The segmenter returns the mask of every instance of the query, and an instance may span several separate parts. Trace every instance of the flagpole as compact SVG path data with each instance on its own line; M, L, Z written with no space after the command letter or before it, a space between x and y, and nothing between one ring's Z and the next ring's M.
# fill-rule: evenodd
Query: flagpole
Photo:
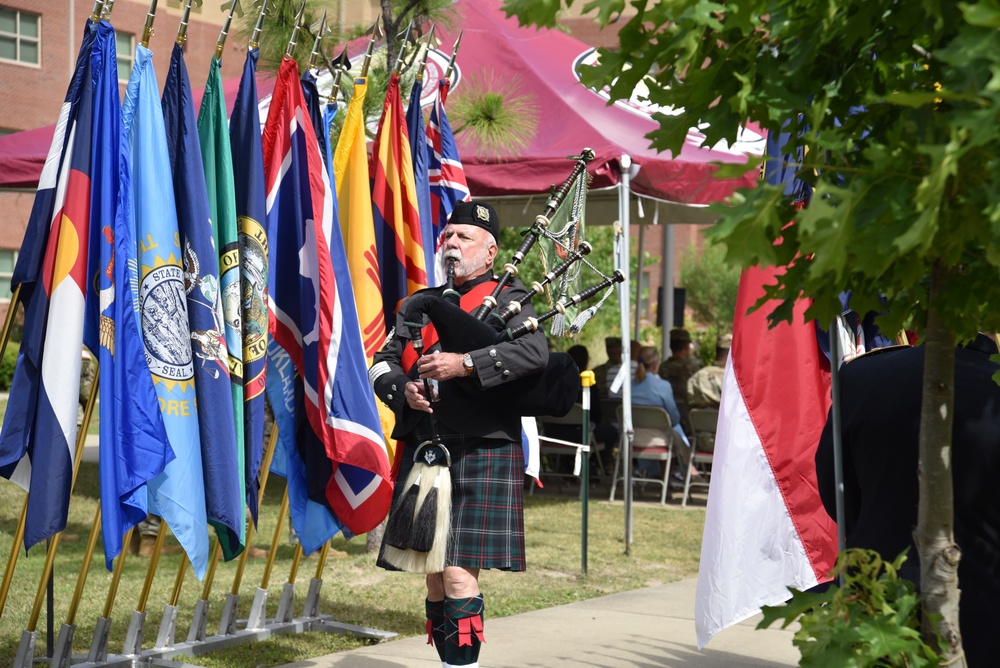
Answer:
M177 34L175 41L177 45L182 47L185 45L187 37L187 31L192 0L186 0L182 14Z
M60 542L62 531L52 536L47 550L46 557L28 624L27 631L33 633L36 629L47 586L47 581L51 574L56 551ZM96 375L91 387L90 393L85 409L83 423L77 435L73 464L72 477L70 488L71 494L78 474L86 437L86 433L96 400L99 383L99 375Z
M453 50L444 74L443 80L450 83L450 78L453 72L455 62L462 38L464 32L464 28L460 32L453 46Z
M14 570L19 554L19 545L23 542L27 512L27 495L26 495L20 518L16 527L11 550L0 587L0 617L2 617ZM1 358L8 345L15 315L20 299L21 283L14 290L8 305L7 312L0 337L0 356Z
M78 610L79 603L82 598L85 585L101 529L102 506L99 499L78 576L74 593L71 599L67 615L62 625L56 642L54 651L50 652L52 660L51 666L67 666L71 663L70 659L73 639L75 632L75 617Z
M367 77L368 72L374 49L375 42L379 37L379 23L382 16L378 16L372 26L372 35L368 44L363 60L359 76L361 78Z
M216 47L214 56L216 60L221 61L226 41L230 27L234 11L239 10L242 17L242 10L239 5L239 0L233 0L230 9L220 32Z
M141 44L144 48L148 48L149 41L153 33L153 25L155 20L156 8L158 0L151 0L145 22L141 40Z
M320 47L326 27L326 19L327 13L324 9L320 22L319 27L315 36L313 45L308 63L308 69L312 70L316 68L316 63L320 55Z
M127 554L127 550L123 549L119 555L115 565L110 586L107 594L103 611L95 626L93 637L87 660L92 663L106 662L107 656L107 642L110 630L111 617ZM128 545L136 528L132 526L124 536L123 545Z
M235 632L235 627L240 586L248 557L249 549L244 549L239 556L236 570L230 591L227 596L218 631L218 635L230 635ZM267 448L264 453L260 471L260 486L258 492L258 504L262 503L269 475L270 468L275 452L278 434L277 426L273 424ZM247 528L245 545L249 548L255 531L252 522ZM195 632L194 625L191 632Z
M838 554L843 552L846 548L844 481L841 415L841 399L839 371L840 361L839 328L839 317L835 317L830 327L831 401L832 399L831 412L835 484L835 497L836 519L838 539ZM844 587L845 577L842 571L839 576L840 586Z
M272 537L260 584L256 592L247 620L246 629L251 630L263 629L266 624L266 607L270 577L272 571L284 524L284 520L289 510L289 499L288 490L286 486L278 512L277 519L272 533Z
M395 64L394 63L393 71L398 74L400 73L403 62L403 53L409 41L413 21L411 19L406 28L401 34L403 35L403 40L399 47Z
M287 56L291 56L297 43L298 34L301 28L306 5L306 0L303 0L297 13L295 18L295 22L293 28L288 45L287 44L285 55Z
M252 50L258 48L259 44L259 40L262 30L264 16L267 6L268 0L263 0L255 27L248 44L248 50Z
M427 62L431 48L434 32L435 32L436 24L432 24L427 34L425 48L418 66L415 76L415 81L422 82L426 67Z

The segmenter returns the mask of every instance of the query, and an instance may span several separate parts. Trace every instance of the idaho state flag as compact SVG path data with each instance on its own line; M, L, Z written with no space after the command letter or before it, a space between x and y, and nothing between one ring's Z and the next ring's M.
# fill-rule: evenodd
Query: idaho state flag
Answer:
M259 49L250 49L247 56L229 127L234 175L234 190L240 242L240 270L241 320L243 343L243 383L246 504L256 525L258 514L259 471L263 455L264 423L264 397L267 367L266 354L268 343L267 283L268 273L268 245L265 225L266 219L265 187L258 100L255 76Z
M332 463L332 473L325 489L326 500L341 522L357 535L377 526L387 513L391 501L390 462L382 436L373 393L369 387L358 322L353 303L346 257L334 231L332 192L298 78L296 61L286 56L281 65L263 138L267 199L268 236L270 244L270 332L275 342L287 351L303 383L304 422L297 431L311 430Z
M395 314L399 304L406 296L428 286L417 199L406 119L402 112L399 74L394 72L391 77L380 123L374 142L371 168L372 176L372 206L382 290L383 310L387 329L395 323Z
M101 85L101 45L110 33L110 51L102 55L114 59L114 32L107 22L94 25L88 19L75 73L70 83L43 172L11 285L20 286L25 312L24 331L0 439L0 474L29 492L24 540L25 549L65 529L71 487L74 451L77 434L77 412L85 307L85 292L92 192L100 185L91 183L95 85Z

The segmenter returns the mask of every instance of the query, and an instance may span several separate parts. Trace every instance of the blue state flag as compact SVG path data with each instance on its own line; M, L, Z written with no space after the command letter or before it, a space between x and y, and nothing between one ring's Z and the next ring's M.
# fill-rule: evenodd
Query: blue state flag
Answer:
M88 297L88 326L85 332L85 341L91 350L98 350L100 377L100 451L99 464L102 513L102 530L106 567L110 570L114 559L122 550L123 534L145 518L147 511L146 483L164 471L167 462L173 459L151 374L145 360L135 288L137 281L137 264L133 199L131 132L143 70L149 66L150 51L139 45L135 54L134 67L126 92L126 102L119 146L110 135L98 145L103 151L117 145L119 187L117 212L112 221L91 228L92 246L99 249L99 264L90 285ZM118 83L115 74L106 90L104 107L118 108ZM91 301L98 304L99 313L89 314Z
M334 196L337 191L333 184L335 180L333 166L333 148L330 143L330 136L333 124L339 109L335 102L328 102L323 111L323 130L321 144L325 143L326 151L326 168L329 180L333 188ZM335 219L339 220L339 213L335 213ZM335 196L333 201L336 202Z
M232 559L242 551L245 537L243 474L235 428L232 387L223 300L229 296L221 280L202 155L189 80L181 47L175 44L163 93L162 105L182 256L188 323L183 332L188 335L192 349L193 375L198 403L191 414L199 428L204 495L208 522L215 528L226 560ZM230 277L238 282L236 271Z
M259 472L263 456L265 392L266 388L268 333L267 289L268 265L268 241L266 229L266 198L258 100L255 76L259 50L251 48L248 52L229 127L234 177L234 187L240 246L241 321L243 342L243 376L245 473L246 503L255 524L258 516Z
M420 222L422 245L424 250L427 278L430 288L438 284L434 271L436 243L431 208L426 135L420 99L422 94L422 80L416 80L411 90L406 115L406 122L410 144L414 181Z
M94 95L103 83L102 59L114 56L114 32L106 21L96 26L88 20L76 67L66 95L14 273L11 287L20 286L25 312L24 331L0 439L0 475L29 491L24 539L25 549L65 529L71 488L77 426L77 411L84 321L92 185L91 177L94 122Z
M124 115L130 124L131 157L138 257L137 293L145 354L154 383L169 442L175 456L162 473L147 484L149 511L163 517L186 552L198 578L203 577L208 562L208 542L206 508L191 339L186 296L189 281L182 263L184 251L178 226L174 189L159 91L151 57L139 50L143 58L136 62L138 85L136 96L125 100Z

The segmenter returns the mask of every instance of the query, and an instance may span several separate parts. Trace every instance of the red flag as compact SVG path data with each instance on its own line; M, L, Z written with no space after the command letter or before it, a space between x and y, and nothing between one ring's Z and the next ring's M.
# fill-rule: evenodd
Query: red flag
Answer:
M768 330L768 306L744 316L762 294L765 283L772 283L775 270L754 268L743 273L737 298L733 345L725 373L697 587L695 617L698 646L703 647L714 634L757 613L763 605L775 605L790 597L787 587L805 589L827 580L837 555L836 526L824 510L818 491L813 457L831 404L829 373L823 367L814 324L802 322L807 301L797 303L792 321Z

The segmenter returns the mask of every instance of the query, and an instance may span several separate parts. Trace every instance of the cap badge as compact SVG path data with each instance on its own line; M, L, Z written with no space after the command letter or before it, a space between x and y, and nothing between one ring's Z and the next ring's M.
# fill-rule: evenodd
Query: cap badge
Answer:
M489 212L484 206L478 205L475 208L475 213L478 218L483 221L489 223Z

